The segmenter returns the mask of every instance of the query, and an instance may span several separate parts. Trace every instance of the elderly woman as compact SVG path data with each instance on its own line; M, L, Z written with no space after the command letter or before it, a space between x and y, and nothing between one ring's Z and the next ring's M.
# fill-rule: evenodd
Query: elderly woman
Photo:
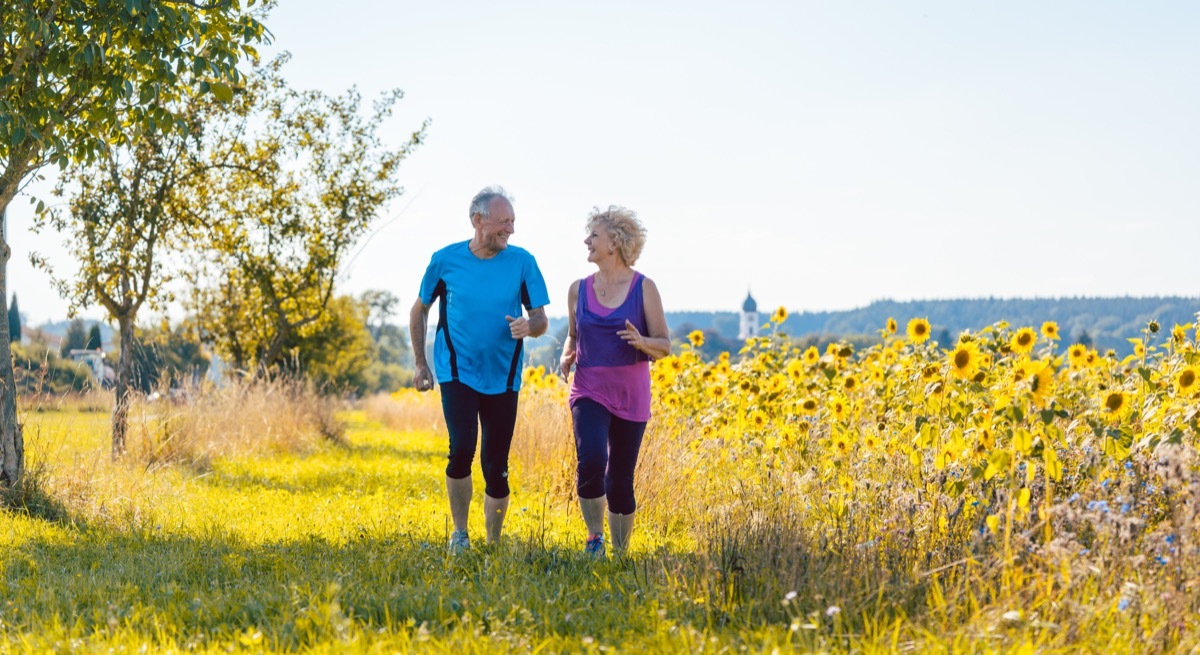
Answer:
M585 551L596 558L605 558L603 520L606 507L614 553L626 554L633 528L635 510L634 473L644 431L650 415L651 399L649 361L669 355L671 345L660 293L653 281L633 269L645 243L645 230L633 211L614 205L605 211L594 209L586 222L588 258L597 268L596 272L571 284L568 297L568 334L559 364L565 378L575 366L569 394L577 453L577 491L588 534Z

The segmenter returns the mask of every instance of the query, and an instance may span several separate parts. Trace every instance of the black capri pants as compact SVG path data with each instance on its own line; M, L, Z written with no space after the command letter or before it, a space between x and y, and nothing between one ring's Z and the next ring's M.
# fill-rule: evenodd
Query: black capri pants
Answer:
M592 399L584 397L576 400L571 406L577 453L577 492L580 498L589 499L606 495L609 510L617 514L632 514L636 508L634 493L634 474L642 440L647 423L626 420L613 415L607 408Z
M490 497L499 499L507 497L510 492L508 481L508 459L515 426L519 393L513 391L496 394L482 394L458 381L441 383L441 397L444 415L449 435L449 451L446 475L452 479L469 478L481 427L482 431L481 466L485 481L485 493Z

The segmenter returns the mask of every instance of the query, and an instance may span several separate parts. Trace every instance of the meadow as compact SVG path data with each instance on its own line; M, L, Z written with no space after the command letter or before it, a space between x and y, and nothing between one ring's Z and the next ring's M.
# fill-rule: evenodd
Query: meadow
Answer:
M437 395L403 391L343 407L298 384L256 384L206 392L183 404L144 403L135 408L129 456L118 464L108 460L107 415L94 406L46 403L23 406L30 473L21 487L6 491L0 518L0 652L517 652L1174 653L1200 649L1200 481L1195 457L1200 415L1196 326L1146 326L1126 359L1060 341L1056 326L995 326L936 345L923 318L881 327L881 343L858 351L848 343L801 351L777 328L787 317L780 309L762 336L712 363L695 355L704 335L652 367L656 406L638 469L639 510L630 558L596 562L583 557L584 530L574 501L574 457L564 385L542 368L527 369L511 469L514 494L503 543L484 546L478 471L470 553L451 557L443 475L445 442Z

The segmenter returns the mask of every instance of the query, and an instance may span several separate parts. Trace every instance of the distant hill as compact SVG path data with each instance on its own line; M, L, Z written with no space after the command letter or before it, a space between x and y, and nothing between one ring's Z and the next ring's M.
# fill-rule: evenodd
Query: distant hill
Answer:
M889 300L876 301L865 307L851 310L826 312L798 312L790 315L781 329L795 337L818 335L876 335L890 317L895 318L902 330L909 319L923 317L931 322L934 338L948 334L952 340L963 330L975 331L1002 320L1015 327L1028 325L1037 328L1045 321L1056 321L1064 341L1075 342L1085 331L1097 349L1111 348L1122 354L1132 351L1127 338L1140 336L1148 321L1156 319L1167 333L1174 324L1195 323L1200 307L1200 297L1118 297L1112 298L956 299L897 302ZM683 328L713 330L728 338L737 338L739 314L735 312L668 312L667 318L673 332L678 333ZM760 311L760 320L765 323L774 307Z

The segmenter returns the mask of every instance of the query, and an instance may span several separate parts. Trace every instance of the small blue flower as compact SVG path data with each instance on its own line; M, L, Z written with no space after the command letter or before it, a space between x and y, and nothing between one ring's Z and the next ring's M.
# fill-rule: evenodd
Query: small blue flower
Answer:
M1101 482L1101 486L1104 488L1108 487L1111 481L1111 480L1106 478Z
M1161 565L1165 565L1169 563L1170 559L1164 556L1158 556L1155 561Z
M1128 460L1124 462L1124 467L1127 471L1132 469L1133 467L1132 462Z
M1123 503L1121 506L1121 513L1128 513L1131 507L1129 503Z
M1077 491L1076 493L1074 493L1069 497L1068 502L1072 503L1080 499L1080 495Z
M1092 500L1087 505L1087 510L1096 510L1100 511L1107 512L1109 508L1106 500Z
M1086 555L1090 553L1090 549L1086 548L1082 548L1080 552L1081 555Z
M1126 610L1131 604L1130 599L1122 597L1118 604L1118 609L1122 611Z
M1165 542L1169 544L1173 544L1177 539L1176 535L1172 534L1170 534L1165 537Z

